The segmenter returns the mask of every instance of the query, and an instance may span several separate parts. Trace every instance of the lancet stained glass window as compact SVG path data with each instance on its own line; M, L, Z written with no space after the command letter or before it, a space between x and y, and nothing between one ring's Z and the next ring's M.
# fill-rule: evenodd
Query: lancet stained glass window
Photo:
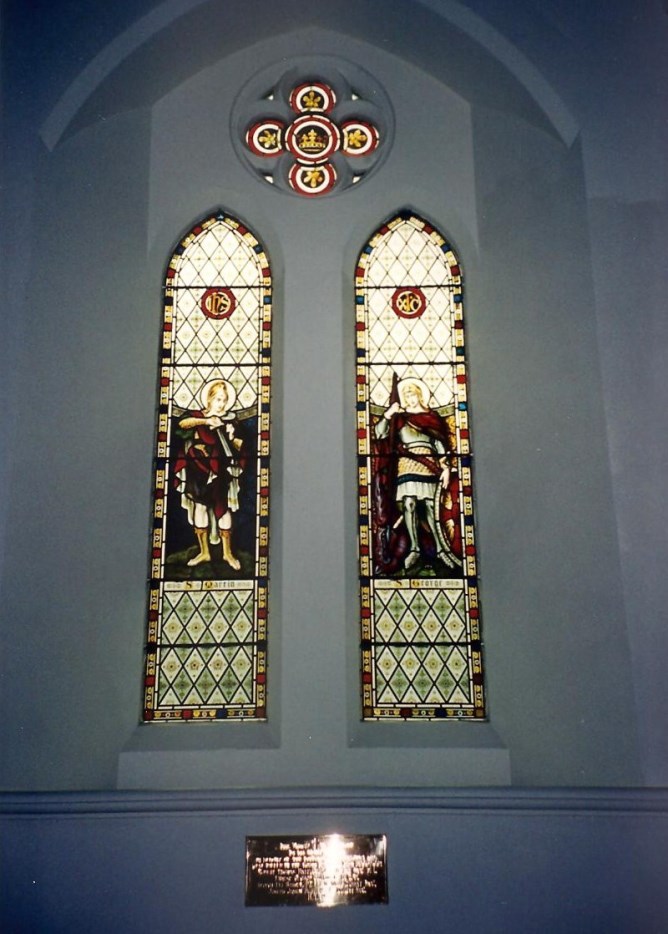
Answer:
M155 484L145 676L145 720L155 722L192 720L265 719L271 345L271 274L266 254L254 235L236 219L221 213L198 224L181 240L166 270L155 469Z
M476 550L473 519L472 456L469 426L461 269L454 253L440 233L423 220L405 211L379 229L364 248L356 270L357 417L359 504L359 541L363 720L485 718Z

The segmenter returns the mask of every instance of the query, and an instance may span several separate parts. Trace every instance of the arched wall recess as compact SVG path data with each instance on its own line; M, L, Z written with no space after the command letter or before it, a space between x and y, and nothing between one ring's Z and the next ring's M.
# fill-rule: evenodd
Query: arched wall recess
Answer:
M558 136L569 147L574 140L579 127L560 96L525 55L493 26L457 0L407 2L389 9L381 0L370 0L363 8L350 2L350 17L344 17L340 9L321 8L300 0L293 7L293 22L300 22L301 47L312 48L312 30L320 28L365 39L404 56L465 96L500 110L521 114L526 120ZM153 103L172 88L203 67L219 60L221 56L286 31L284 13L278 5L261 0L246 5L247 16L228 18L223 5L207 0L167 0L118 36L90 61L62 94L42 124L41 135L47 147L52 150L60 140L104 116ZM178 39L180 54L167 72L159 66L163 57ZM146 65L153 55L157 66L153 69ZM444 43L449 55L443 55Z
M145 510L135 506L147 500L158 305L155 292L176 234L218 204L249 220L271 247L272 263L285 254L286 361L285 418L285 479L297 478L307 440L331 494L322 504L302 482L292 513L303 515L310 531L300 548L296 519L285 509L287 547L274 549L290 581L298 581L316 548L329 560L332 585L301 621L286 591L272 619L284 620L279 644L298 649L282 658L281 747L255 758L234 751L199 758L145 752L121 773L133 787L262 783L269 762L282 783L492 782L477 760L469 769L449 751L414 761L395 752L398 734L466 738L494 726L513 752L515 781L527 783L593 782L615 776L629 715L618 592L608 559L613 550L614 518L605 501L605 454L600 429L587 254L587 218L579 150L502 111L452 103L446 86L424 67L404 69L405 57L367 45L365 63L387 88L403 128L392 157L364 190L318 204L289 199L246 178L228 143L231 100L269 56L300 54L299 39L326 35L322 29L283 34L222 59L152 107L104 121L40 157L40 182L46 194L33 242L35 280L26 309L26 379L19 394L21 445L32 442L31 407L35 352L49 340L42 376L69 417L43 438L53 452L41 475L36 468L17 475L12 564L16 627L41 617L44 654L70 673L70 687L42 695L39 712L53 734L76 729L64 712L65 702L89 707L90 658L70 652L72 632L87 646L88 606L110 606L104 644L94 628L99 655L110 660L108 677L95 678L95 695L104 701L106 720L90 715L76 727L78 762L63 752L51 781L93 787L112 758L134 728L140 703L138 666L121 669L121 660L141 657L146 541ZM339 426L343 389L352 392L351 280L357 253L371 231L400 204L410 204L451 235L466 262L468 325L476 419L478 533L485 561L484 599L491 724L416 730L412 724L359 724L360 733L393 735L368 756L344 746L349 733L328 712L347 675L341 660L341 620L358 636L357 570L354 550L355 504L342 527L343 492L352 501L355 487L352 418ZM79 495L70 477L98 509L105 493L98 465L103 452L110 481L126 490L132 508L122 536L117 530L118 503L109 503L112 522L85 530L89 562L64 613L50 597L77 561L74 535L46 536L33 490L61 487L48 509L66 527ZM102 418L100 436L110 443L92 453L83 445L81 393L64 389L59 360L92 335L79 386L97 399L88 373L108 370L110 392L99 391L101 411L126 404L128 419L116 431ZM267 731L257 723L244 729L139 729L142 743L175 747L181 734L205 744ZM124 606L105 594L109 553L117 554ZM326 310L316 337L327 353L316 354L302 337L312 325L314 299ZM532 536L508 535L508 518L549 530L536 549ZM570 476L576 451L583 481L554 498L551 480ZM309 662L326 677L309 678L321 688L321 706L303 704ZM317 632L328 653L317 658L313 640L295 640L326 612L329 619ZM10 751L14 775L34 775L17 739ZM44 567L58 557L46 587L33 579L33 553ZM154 86L169 87L174 56L165 56ZM358 644L353 646L353 700L359 717ZM503 395L522 403L521 418L504 418ZM348 444L350 482L344 486L338 453ZM129 438L132 442L134 471L118 453ZM466 238L477 222L480 232L478 257ZM101 310L113 301L117 314L91 315L93 298ZM78 444L84 469L78 472L68 453ZM323 504L338 524L314 521ZM296 367L309 366L307 399ZM144 45L146 72L155 68L154 50ZM275 675L271 672L271 727L275 724ZM352 243L348 262L340 263L341 243ZM124 343L113 356L112 324ZM345 552L345 602L338 557ZM516 493L517 511L497 491ZM26 723L37 721L24 697ZM462 132L451 132L461 109ZM304 217L317 221L318 239ZM590 619L588 629L568 622Z

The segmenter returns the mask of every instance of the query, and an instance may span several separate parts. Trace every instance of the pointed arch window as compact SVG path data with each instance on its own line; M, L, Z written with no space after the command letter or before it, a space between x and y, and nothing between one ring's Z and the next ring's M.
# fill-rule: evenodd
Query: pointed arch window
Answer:
M254 235L236 219L221 212L198 223L180 242L168 264L165 280L154 484L154 500L145 676L144 717L146 721L265 719L271 357L271 273L266 253Z
M370 239L359 258L356 274L357 416L362 695L364 720L479 718L485 717L476 549L473 519L472 459L467 392L467 361L464 337L462 272L455 254L443 236L423 219L404 211L382 226Z

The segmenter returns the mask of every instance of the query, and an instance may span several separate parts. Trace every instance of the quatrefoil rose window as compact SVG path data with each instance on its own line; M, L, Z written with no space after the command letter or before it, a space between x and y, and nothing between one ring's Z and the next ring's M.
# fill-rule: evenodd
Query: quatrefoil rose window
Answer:
M312 198L348 188L364 179L376 168L385 152L390 134L391 118L384 94L380 93L372 79L362 73L346 77L339 69L329 68L329 76L307 79L298 79L294 71L285 75L256 101L246 100L241 107L245 112L238 121L243 159L256 175L284 191Z

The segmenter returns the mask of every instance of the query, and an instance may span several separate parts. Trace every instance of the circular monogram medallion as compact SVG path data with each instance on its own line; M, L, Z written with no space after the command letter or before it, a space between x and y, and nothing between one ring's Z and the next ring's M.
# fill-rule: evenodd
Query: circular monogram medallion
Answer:
M391 300L391 305L397 316L405 318L417 318L422 315L426 307L426 298L422 290L416 287L406 288L397 288L393 294Z
M203 294L200 301L200 306L203 313L208 317L214 319L224 319L230 317L236 307L236 299L232 290L226 287L214 287L206 290Z

